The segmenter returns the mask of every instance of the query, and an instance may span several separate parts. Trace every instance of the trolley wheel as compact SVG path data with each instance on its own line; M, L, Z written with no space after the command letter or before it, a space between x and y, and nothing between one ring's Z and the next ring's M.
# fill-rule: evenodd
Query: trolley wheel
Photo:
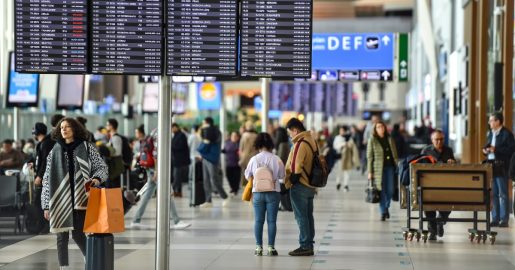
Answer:
M426 243L428 239L428 234L427 233L423 233L422 238L423 242Z
M403 235L404 240L407 240L408 238L408 232L406 231L404 231L402 235Z
M497 236L491 235L490 234L489 240L490 238L490 243L493 245L495 243L496 237Z
M475 237L475 234L473 233L469 233L469 234L468 238L470 242L473 242Z
M475 237L475 239L473 240L477 241L475 242L479 244L480 243L482 239L482 235L481 234L477 234Z
M409 241L413 241L414 235L414 233L413 232L409 232L408 235L408 237Z
M489 236L485 233L484 235L483 233L483 240L482 238L483 242L484 245L488 237Z
M417 242L419 242L421 238L421 233L419 232L416 233L416 238Z

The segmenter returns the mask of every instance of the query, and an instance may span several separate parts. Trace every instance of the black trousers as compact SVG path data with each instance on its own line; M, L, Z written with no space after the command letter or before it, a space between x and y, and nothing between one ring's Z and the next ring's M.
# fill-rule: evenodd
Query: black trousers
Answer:
M174 192L181 193L182 193L182 186L184 181L188 179L189 173L189 165L185 165L187 166L173 167L172 170L172 183Z
M226 174L231 190L231 192L236 194L239 190L240 186L240 179L241 169L239 166L233 167L226 166Z
M84 210L73 210L73 224L72 237L78 246L84 256L86 256L86 237L83 231L84 224L86 211ZM61 233L57 233L57 249L59 264L61 266L69 266L68 248L69 236L69 232L63 232Z
M439 211L438 217L442 219L443 220L438 222L445 224L448 218L451 213L450 211ZM433 233L436 233L437 225L437 221L435 220L431 220L433 221L428 221L428 230ZM436 219L436 211L425 211L425 214L426 218Z

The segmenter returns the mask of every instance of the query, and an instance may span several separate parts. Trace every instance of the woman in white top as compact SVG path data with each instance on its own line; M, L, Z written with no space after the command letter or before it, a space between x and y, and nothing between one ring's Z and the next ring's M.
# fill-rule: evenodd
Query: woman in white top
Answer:
M258 154L251 158L245 171L245 176L247 180L253 177L253 202L255 214L255 224L254 229L257 246L255 252L256 256L263 256L263 227L266 215L268 230L268 256L277 256L278 254L275 248L275 239L277 228L276 223L280 199L280 182L282 182L285 176L285 170L284 165L280 158L272 153L274 146L273 141L270 135L266 133L259 133L255 141L255 149L260 150Z

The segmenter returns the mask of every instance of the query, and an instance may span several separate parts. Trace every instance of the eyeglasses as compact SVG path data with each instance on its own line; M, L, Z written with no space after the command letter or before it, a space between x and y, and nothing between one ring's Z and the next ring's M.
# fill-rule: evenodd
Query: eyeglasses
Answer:
M433 140L438 141L444 141L444 138L433 138Z

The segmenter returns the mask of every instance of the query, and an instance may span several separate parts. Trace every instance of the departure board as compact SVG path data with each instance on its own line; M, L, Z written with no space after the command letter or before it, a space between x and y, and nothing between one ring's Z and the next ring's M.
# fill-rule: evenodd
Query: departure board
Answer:
M268 77L280 77L311 78L311 47L312 13L312 0L242 0L241 45L241 76Z
M233 76L237 75L237 38L238 0L167 0L167 21L168 26L167 33L167 75Z
M37 73L87 73L87 30L87 0L15 0L15 68L16 72Z
M162 71L161 53L162 49L162 0L118 0L104 1L96 0L92 2L91 57L91 72L97 74L148 74L160 75Z

